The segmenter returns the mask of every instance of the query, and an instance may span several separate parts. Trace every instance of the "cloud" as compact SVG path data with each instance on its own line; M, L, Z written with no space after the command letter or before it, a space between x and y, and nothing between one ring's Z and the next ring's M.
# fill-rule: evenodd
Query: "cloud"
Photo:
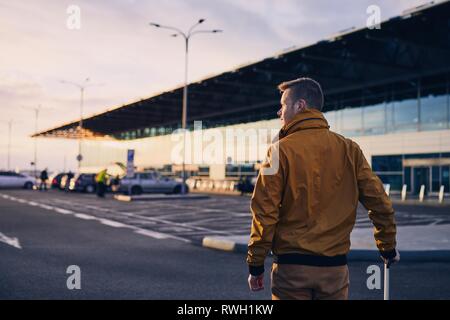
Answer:
M8 101L11 105L15 105L26 102L37 97L41 97L43 93L43 89L39 82L33 78L19 72L0 72L0 101Z

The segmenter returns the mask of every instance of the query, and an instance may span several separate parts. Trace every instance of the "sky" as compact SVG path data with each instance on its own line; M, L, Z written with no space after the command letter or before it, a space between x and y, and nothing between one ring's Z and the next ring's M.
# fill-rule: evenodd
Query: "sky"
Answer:
M405 10L429 2L421 0L300 0L91 0L0 0L0 170L7 168L8 122L12 119L11 150L11 169L29 169L34 156L34 139L29 137L35 130L35 108L41 106L38 121L38 131L50 128L79 119L80 114L78 89L60 81L81 82L88 77L91 85L85 92L84 117L101 112L180 86L184 79L184 44L182 39L170 37L171 32L150 27L148 22L156 22L186 30L200 18L207 19L201 28L225 30L219 34L199 34L191 40L189 80L194 81L272 56L287 49L312 44L351 27L364 27L368 18L367 7L374 4L380 7L382 20L399 15ZM76 169L77 142L73 141L42 138L37 140L38 167L53 170ZM68 24L73 16L67 10L72 4L80 8L80 29L70 29Z

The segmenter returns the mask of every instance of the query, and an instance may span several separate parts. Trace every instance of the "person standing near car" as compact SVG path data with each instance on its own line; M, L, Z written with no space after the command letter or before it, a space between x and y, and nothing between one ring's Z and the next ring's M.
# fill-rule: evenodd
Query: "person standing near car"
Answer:
M69 192L70 190L70 183L71 181L74 177L74 173L73 173L70 171L69 171L66 178L67 178L65 184L65 192Z
M97 174L95 178L96 184L97 184L96 191L97 196L101 198L104 198L106 189L107 171L107 169L103 169L98 173Z
M112 178L111 187L113 193L114 193L118 192L120 184L120 176L118 175L117 174L113 180Z
M355 224L358 201L364 205L373 224L375 242L382 258L386 264L397 262L400 256L396 248L396 226L392 204L384 189L381 181L373 172L360 148L355 142L329 130L329 125L321 111L324 99L320 84L311 78L302 78L280 84L281 98L281 108L278 112L282 125L278 140L270 148L266 160L261 167L251 202L251 209L253 217L247 259L250 274L248 280L251 291L263 290L265 258L272 249L275 258L272 267L272 300L295 299L302 300L320 299L348 300L349 276L346 256L350 249L350 234Z
M47 185L48 175L47 168L42 171L41 170L40 176L40 180L39 189L40 191L44 190L47 191Z

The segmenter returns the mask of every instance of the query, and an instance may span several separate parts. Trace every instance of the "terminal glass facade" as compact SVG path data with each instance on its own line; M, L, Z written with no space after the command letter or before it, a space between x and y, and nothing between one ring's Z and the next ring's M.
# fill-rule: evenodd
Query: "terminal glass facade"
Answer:
M394 92L393 97L381 103L353 108L345 107L345 101L340 103L344 107L341 109L338 105L339 110L326 112L325 115L331 127L331 129L344 135L350 137L373 135L380 135L392 133L435 130L442 130L450 128L450 113L448 88L443 86L438 94L426 94L426 92L415 98L411 98L412 94L417 93L413 91L403 92L397 99Z
M372 156L372 167L375 173L379 176L383 183L391 185L391 190L400 190L405 183L407 186L407 191L418 193L422 185L425 185L425 193L438 193L443 185L445 193L449 193L450 181L450 153L430 153L428 154L387 155Z
M351 100L335 100L328 103L325 98L325 115L333 131L337 132L349 137L380 135L391 133L450 129L449 84L445 82L440 84L431 86L411 84L410 88L394 89L387 87L382 96L372 96L367 93L361 94L361 96ZM142 128L117 134L116 139L129 140L172 134L173 130L179 129L180 125L170 127ZM228 123L224 122L212 122L207 120L202 123L203 128L226 127L237 122L248 123L245 114L239 114ZM262 120L276 119L277 106L274 106L272 113L262 112L257 116ZM378 101L370 104L369 101Z

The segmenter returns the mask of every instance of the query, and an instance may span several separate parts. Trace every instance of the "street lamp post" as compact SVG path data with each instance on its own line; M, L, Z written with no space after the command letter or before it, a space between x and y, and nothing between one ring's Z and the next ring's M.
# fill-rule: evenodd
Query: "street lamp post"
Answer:
M36 106L38 107L23 107L23 108L31 110L33 110L35 114L35 134L39 133L38 132L38 124L40 111L42 110L42 106L40 105ZM34 151L33 164L34 176L37 177L37 137L35 137L34 140Z
M10 171L10 160L11 144L11 140L12 126L13 120L10 120L8 123L8 148L7 146L8 151L7 166L7 170Z
M186 169L185 165L186 141L187 116L188 106L188 66L189 46L189 42L190 38L196 34L205 33L219 33L223 31L217 29L209 30L200 30L194 31L196 27L203 23L206 19L201 19L191 27L188 32L184 32L179 29L174 27L166 26L156 23L148 23L153 27L171 30L176 32L171 37L176 37L180 36L184 38L185 42L185 69L184 82L183 95L182 118L182 128L184 132L183 141L184 146L183 150L182 173L182 194L186 194Z
M10 119L10 120L6 122L8 126L8 133L7 152L7 171L9 171L11 170L10 165L11 167L11 141L12 131L13 119Z
M90 79L88 76L82 83L78 83L67 81L62 80L60 81L61 83L70 85L74 86L80 90L80 114L79 127L79 131L80 135L78 141L78 153L77 157L78 165L78 172L80 172L81 162L82 160L81 147L83 135L83 119L84 97L84 93L85 89L89 86L88 83Z
M8 124L7 125L8 129L7 146L7 171L10 171L11 169L11 150L12 132L12 127L15 122L13 119L8 120L10 121L0 121L2 123Z

